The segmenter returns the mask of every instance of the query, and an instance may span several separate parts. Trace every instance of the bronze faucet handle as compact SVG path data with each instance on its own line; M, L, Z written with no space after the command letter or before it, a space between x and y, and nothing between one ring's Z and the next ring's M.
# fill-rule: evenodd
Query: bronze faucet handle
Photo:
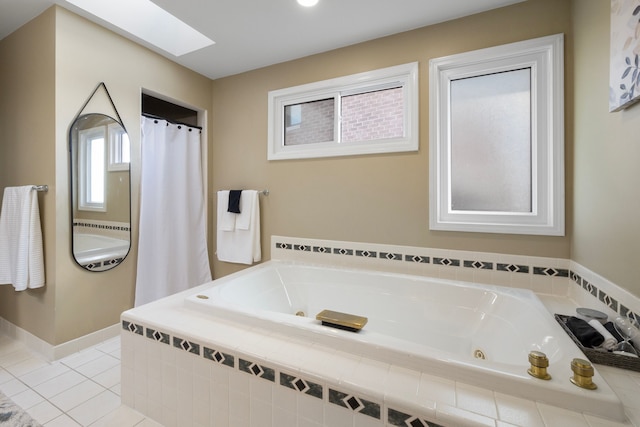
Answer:
M583 388L591 390L595 390L597 387L597 385L591 381L594 374L594 369L590 362L586 360L578 358L574 358L571 363L571 369L574 374L570 381L577 386Z
M547 369L549 365L549 360L545 354L541 352L537 351L531 351L528 358L530 365L531 365L527 372L532 376L539 379L547 380L551 380L551 375L548 374Z

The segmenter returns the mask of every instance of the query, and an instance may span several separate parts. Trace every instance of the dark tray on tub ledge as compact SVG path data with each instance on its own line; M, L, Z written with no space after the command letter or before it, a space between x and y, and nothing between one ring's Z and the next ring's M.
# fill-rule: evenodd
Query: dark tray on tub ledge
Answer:
M556 314L554 316L558 322L569 336L591 362L598 364L636 371L640 372L640 358L637 358L613 353L602 349L597 349L584 347L571 331L566 324L567 320L572 316Z

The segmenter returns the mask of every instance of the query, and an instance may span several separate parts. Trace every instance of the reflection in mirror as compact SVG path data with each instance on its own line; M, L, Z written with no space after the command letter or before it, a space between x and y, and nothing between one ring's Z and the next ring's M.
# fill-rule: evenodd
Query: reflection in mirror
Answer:
M79 116L72 125L69 133L71 174L72 250L75 261L84 268L91 271L104 271L113 268L123 261L130 249L130 145L128 135L120 122L104 114L91 113Z

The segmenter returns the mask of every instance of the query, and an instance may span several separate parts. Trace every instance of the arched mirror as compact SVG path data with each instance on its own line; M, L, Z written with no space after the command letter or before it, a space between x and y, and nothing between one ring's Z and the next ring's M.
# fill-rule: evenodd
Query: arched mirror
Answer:
M84 268L91 271L105 271L115 267L123 261L129 252L131 232L130 221L130 143L125 129L121 122L105 114L91 113L78 116L71 126L69 134L71 177L72 251L75 261Z

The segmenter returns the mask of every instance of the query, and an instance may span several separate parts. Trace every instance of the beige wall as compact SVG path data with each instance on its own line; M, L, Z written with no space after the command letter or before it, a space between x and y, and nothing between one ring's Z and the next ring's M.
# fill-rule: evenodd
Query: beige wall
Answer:
M430 232L428 226L428 169L429 119L428 60L432 58L557 33L568 33L566 44L567 69L571 70L572 47L571 30L571 6L569 0L530 0L520 4L461 19L408 32L214 81L213 146L210 166L212 188L269 188L270 196L261 197L263 252L269 258L269 236L276 235L393 244L568 258L570 253L570 238L446 232ZM267 91L419 60L420 98L420 149L419 153L376 155L322 159L278 161L266 162L267 131ZM214 260L214 272L217 277L242 268ZM572 152L572 111L570 103L567 107L567 154ZM572 191L569 184L567 212L571 213ZM568 77L567 94L571 94L571 79ZM569 159L566 170L572 171ZM572 229L569 215L568 230Z
M574 0L575 56L575 98L575 147L574 152L575 172L570 179L574 186L574 220L571 258L640 297L640 179L640 104L618 113L608 113L610 2L598 0Z
M58 215L56 219L57 268L56 301L56 342L63 342L118 322L120 313L133 305L139 207L140 156L140 126L141 90L149 90L187 104L198 110L211 111L211 81L109 31L60 8L56 10L56 180L58 188ZM129 134L132 146L132 250L121 266L104 273L87 272L77 267L70 257L68 248L69 228L67 134L69 125L88 96L100 81L104 81ZM99 108L90 104L89 108Z
M50 185L50 192L41 198L45 217L43 226L46 242L47 285L41 292L15 293L6 286L0 286L0 316L52 344L59 344L118 323L120 313L133 306L139 206L140 154L140 128L139 121L142 89L152 91L204 111L211 111L211 81L111 32L59 7L53 7L31 23L0 42L0 62L10 65L10 76L0 76L2 113L0 119L4 129L7 123L18 124L12 138L3 138L0 153L3 160L0 187L33 182ZM133 246L129 256L118 268L102 273L87 272L76 265L70 256L70 220L67 137L70 124L88 97L100 81L104 81L124 122L132 142L132 210ZM114 115L103 92L99 93L85 111ZM32 162L33 153L41 158L40 162ZM14 165L5 174L4 163Z
M49 10L4 39L0 43L0 191L4 191L4 187L34 184L49 184L49 192L38 194L45 254L45 276L48 280L56 275L55 239L56 203L55 165L52 160L55 155L55 40L53 36L55 31L55 14ZM54 341L55 291L55 280L50 285L40 289L15 292L11 285L0 285L0 316L50 342Z

